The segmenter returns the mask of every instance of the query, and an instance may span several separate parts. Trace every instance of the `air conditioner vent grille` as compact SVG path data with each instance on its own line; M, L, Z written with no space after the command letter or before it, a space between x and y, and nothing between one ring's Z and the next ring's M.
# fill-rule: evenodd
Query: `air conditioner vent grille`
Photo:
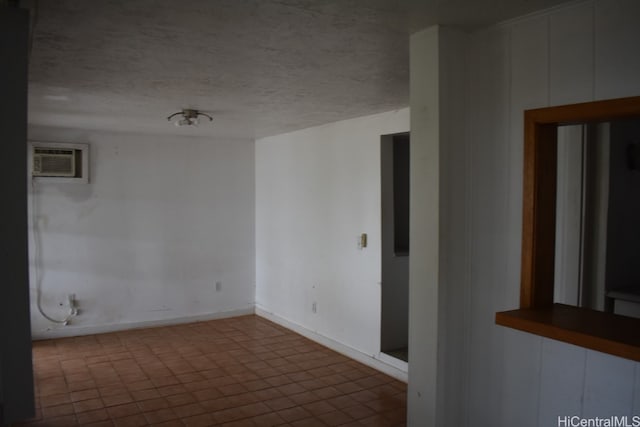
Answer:
M74 183L88 183L88 144L72 143L62 143L30 142L31 164L31 174L34 179L40 182Z
M35 148L34 153L34 160L33 167L34 175L44 176L75 177L75 153L73 149L47 149Z

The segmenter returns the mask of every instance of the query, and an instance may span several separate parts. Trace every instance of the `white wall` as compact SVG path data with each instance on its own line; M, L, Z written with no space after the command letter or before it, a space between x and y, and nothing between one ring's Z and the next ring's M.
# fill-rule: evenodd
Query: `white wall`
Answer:
M51 316L63 318L67 311L57 305L66 301L66 293L76 293L81 312L68 326L55 325L43 318L36 309L34 244L31 245L32 330L35 338L96 332L163 322L213 317L217 315L252 312L254 300L254 145L252 141L214 141L206 139L44 128L31 128L30 140L64 142L88 142L90 146L90 184L37 184L33 187L30 213L35 212L41 243L41 265L44 310ZM221 281L221 291L214 289L217 281Z
M258 140L256 144L256 299L258 312L289 323L354 351L358 354L374 358L380 357L381 206L380 135L409 131L409 110L396 111L343 121ZM356 244L360 233L368 233L368 247L360 250ZM315 302L317 313L311 311Z
M447 407L444 420L458 419L455 424L445 421L443 425L486 426L553 426L560 415L604 416L640 414L640 364L495 325L494 312L518 307L519 298L522 207L523 109L627 96L640 95L640 58L637 47L640 40L640 3L636 0L600 0L579 3L541 13L471 34L468 52L468 121L465 153L469 156L466 167L456 169L464 175L466 191L453 193L465 210L466 220L460 218L450 229L466 228L466 247L468 251L448 249L444 255L469 273L460 280L448 282L449 291L459 294L459 305L450 299L438 309L462 316L464 322L460 327L447 329L447 334L465 337L441 357L458 360L459 380L445 395L445 400L455 403Z

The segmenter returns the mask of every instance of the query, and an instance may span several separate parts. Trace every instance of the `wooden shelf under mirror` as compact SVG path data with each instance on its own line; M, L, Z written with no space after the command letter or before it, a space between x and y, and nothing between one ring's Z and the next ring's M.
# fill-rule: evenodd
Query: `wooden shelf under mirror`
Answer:
M521 309L496 313L496 320L497 324L598 351L611 354L640 362L640 338L639 319L561 304L553 304L550 308L530 309Z
M496 313L497 324L633 360L640 361L640 319L578 307L554 303L554 283L556 223L557 130L559 125L600 123L616 120L640 118L640 97L625 98L537 109L525 111L524 132L523 223L520 307L515 310Z

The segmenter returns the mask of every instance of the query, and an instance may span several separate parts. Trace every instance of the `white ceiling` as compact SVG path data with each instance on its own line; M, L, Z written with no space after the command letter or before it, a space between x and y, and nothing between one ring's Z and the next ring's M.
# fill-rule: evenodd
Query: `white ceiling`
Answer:
M262 137L343 119L406 107L409 101L408 77L408 42L410 33L437 23L469 29L487 25L557 4L566 0L170 0L39 0L30 61L30 124L79 128L244 138ZM214 122L201 125L196 129L178 128L165 121L168 115L183 108L197 108L214 116Z

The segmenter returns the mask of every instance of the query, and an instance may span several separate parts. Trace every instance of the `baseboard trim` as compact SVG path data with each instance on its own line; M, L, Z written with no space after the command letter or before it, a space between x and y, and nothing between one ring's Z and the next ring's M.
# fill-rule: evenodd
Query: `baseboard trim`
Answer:
M408 375L407 370L402 370L399 366L404 367L409 365L400 363L398 366L393 366L389 356L378 358L362 352L330 338L308 329L303 326L264 309L256 305L255 310L255 314L293 331L309 339L333 350L390 376L406 383L408 382ZM386 355L381 353L382 357Z
M32 341L40 340L71 337L114 332L133 329L137 329L180 324L219 319L255 314L254 306L251 307L226 311L174 318L135 322L129 322L114 324L87 326L75 326L71 324L67 326L43 331L32 331Z
M403 372L408 372L408 363L402 360L398 359L383 352L380 352L378 356L377 356L381 362L391 365Z

